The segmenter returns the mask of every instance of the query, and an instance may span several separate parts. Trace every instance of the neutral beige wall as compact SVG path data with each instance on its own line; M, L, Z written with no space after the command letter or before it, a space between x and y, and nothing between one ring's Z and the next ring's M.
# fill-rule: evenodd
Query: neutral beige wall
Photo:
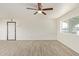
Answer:
M56 35L57 37L56 32L56 20L54 20L51 18L47 16L43 15L42 15L36 14L38 15L30 15L32 16L28 15L30 16L26 15L26 18L20 17L21 18L16 17L14 20L16 21L16 36L17 40L56 40ZM2 18L0 20L0 40L6 40L7 34L7 30L6 25L7 27L6 22L10 20L9 16L7 19L5 18L6 19Z
M75 34L67 33L60 33L59 30L59 21L62 20L66 20L73 17L78 16L79 16L79 8L78 8L76 9L75 9L68 13L58 19L57 20L57 26L58 24L57 29L58 27L57 34L57 40L58 40L69 47L75 51L79 53L79 36Z

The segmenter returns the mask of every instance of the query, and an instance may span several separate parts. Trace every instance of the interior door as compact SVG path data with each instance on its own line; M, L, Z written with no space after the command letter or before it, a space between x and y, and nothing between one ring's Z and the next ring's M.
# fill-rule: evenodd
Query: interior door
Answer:
M7 22L7 40L16 40L16 22Z

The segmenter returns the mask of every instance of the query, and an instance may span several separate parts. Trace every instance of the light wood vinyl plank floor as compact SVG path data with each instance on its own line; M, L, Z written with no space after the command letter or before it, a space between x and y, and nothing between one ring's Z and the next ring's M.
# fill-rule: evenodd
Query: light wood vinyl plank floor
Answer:
M67 47L58 41L54 40L19 40L15 41L0 41L0 56L79 56L79 54Z

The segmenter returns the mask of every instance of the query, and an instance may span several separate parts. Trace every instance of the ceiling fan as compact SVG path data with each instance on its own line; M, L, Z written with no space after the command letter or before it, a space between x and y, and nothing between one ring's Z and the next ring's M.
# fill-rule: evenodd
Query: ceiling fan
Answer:
M41 3L37 3L37 7L39 8L26 8L31 10L35 10L37 11L33 14L36 15L38 13L43 13L41 14L48 15L43 11L53 10L53 8L42 8L42 4Z

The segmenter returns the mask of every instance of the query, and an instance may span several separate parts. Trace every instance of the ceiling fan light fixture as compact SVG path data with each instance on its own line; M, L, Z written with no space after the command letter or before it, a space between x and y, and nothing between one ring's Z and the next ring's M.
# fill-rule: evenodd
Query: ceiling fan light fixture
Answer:
M42 11L38 11L38 13L42 13Z

